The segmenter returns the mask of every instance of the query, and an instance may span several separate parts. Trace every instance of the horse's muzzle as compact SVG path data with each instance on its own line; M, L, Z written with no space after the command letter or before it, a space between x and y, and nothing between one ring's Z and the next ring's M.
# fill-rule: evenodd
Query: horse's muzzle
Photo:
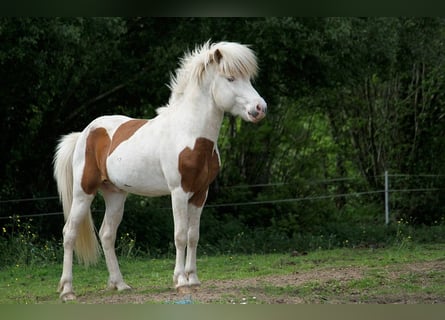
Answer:
M248 113L251 118L252 122L256 123L263 119L266 115L267 111L267 104L263 101L259 103L253 108Z

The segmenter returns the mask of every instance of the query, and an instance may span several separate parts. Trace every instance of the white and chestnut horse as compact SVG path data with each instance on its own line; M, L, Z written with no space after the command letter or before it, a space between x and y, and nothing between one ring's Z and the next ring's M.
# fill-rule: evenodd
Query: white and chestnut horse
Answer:
M220 165L217 142L225 111L238 116L245 120L256 123L265 117L267 104L252 86L251 81L258 69L255 53L245 45L230 42L206 43L184 56L170 83L171 95L167 106L158 109L158 116L150 120L138 119L117 115L98 117L81 132L72 133L62 137L57 147L54 163L54 172L66 222L63 229L63 244L64 248L63 271L59 285L60 297L64 300L75 299L72 284L73 249L81 262L88 264L96 261L100 250L91 215L90 206L97 192L102 192L106 207L105 215L99 233L109 273L108 287L123 291L130 288L124 281L120 271L115 251L116 231L122 219L127 193L149 196L171 195L174 223L174 237L176 249L176 259L173 277L174 284L178 291L200 285L196 265L196 253L199 236L200 216L207 197L209 184L215 179Z

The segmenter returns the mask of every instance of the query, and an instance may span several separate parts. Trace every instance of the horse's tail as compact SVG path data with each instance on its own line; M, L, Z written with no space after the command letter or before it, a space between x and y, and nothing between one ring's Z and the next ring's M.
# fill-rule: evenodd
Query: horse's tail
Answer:
M75 132L62 137L56 149L56 153L54 159L54 175L57 185L59 196L62 203L65 220L66 222L69 217L73 200L73 156L75 147L80 136L80 132ZM91 211L89 211L85 219L80 223L75 242L75 251L79 261L84 264L87 265L97 262L100 251L99 243L96 236L94 224L92 218Z

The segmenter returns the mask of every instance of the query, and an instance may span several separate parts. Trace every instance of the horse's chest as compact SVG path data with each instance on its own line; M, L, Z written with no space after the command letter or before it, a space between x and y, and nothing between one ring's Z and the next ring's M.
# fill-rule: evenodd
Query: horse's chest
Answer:
M181 177L181 185L185 192L194 192L193 197L188 201L198 207L202 207L205 201L208 188L211 182L215 179L219 169L219 160L218 155L214 149L214 144L211 140L204 138L197 138L193 149L187 147L179 153L178 167Z

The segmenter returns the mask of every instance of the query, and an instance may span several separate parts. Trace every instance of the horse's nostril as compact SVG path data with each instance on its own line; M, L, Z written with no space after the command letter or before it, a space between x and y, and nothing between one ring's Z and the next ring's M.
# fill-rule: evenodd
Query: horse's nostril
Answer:
M267 106L257 105L256 108L259 112L266 113L267 111Z
M256 109L258 112L265 113L267 112L267 105L262 103L260 103L256 105Z

